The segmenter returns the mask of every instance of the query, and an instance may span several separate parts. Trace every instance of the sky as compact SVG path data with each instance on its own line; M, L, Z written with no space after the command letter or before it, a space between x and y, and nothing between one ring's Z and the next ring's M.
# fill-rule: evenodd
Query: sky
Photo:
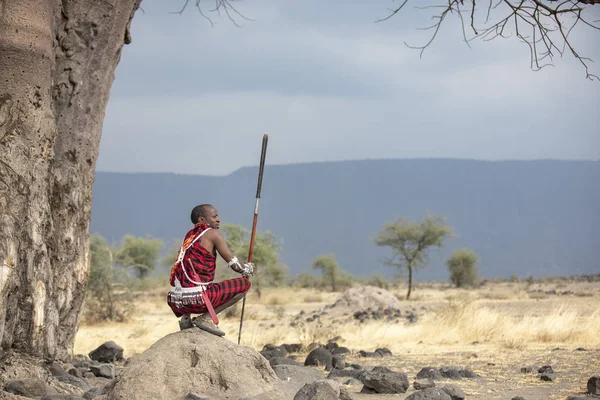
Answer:
M202 3L213 24L199 14L192 0L184 12L178 14L185 1L144 0L132 23L132 43L124 47L105 114L97 171L134 172L170 172L186 174L226 175L241 167L258 165L263 133L269 134L268 164L389 158L463 158L485 160L549 159L600 160L600 82L587 81L584 68L569 54L554 59L554 66L531 71L529 48L514 37L489 41L477 40L465 45L459 19L450 14L435 40L423 54L406 46L426 44L432 32L420 29L429 25L435 9L418 9L411 5L387 21L379 22L397 2L386 0L302 0L262 0L235 2L237 10L251 21L235 16L238 27L225 16L209 12L211 1ZM600 76L600 31L577 29L571 34L578 53L592 58L591 71ZM600 20L600 8L594 8L591 20Z

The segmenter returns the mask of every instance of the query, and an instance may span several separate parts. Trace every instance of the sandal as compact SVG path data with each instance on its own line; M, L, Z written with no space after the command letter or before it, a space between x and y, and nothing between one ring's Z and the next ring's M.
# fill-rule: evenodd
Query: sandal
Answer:
M179 324L180 330L188 329L193 327L192 318L191 320L190 314L184 314L179 321Z
M225 335L225 332L221 331L217 326L212 323L212 321L208 321L203 318L200 315L192 320L193 325L194 325L201 329L202 330L217 336L221 337Z

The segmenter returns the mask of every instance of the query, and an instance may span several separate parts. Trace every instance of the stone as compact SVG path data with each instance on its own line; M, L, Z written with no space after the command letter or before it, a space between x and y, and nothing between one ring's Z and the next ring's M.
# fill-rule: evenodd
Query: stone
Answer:
M319 347L311 351L308 355L304 363L305 366L324 366L326 371L330 371L332 368L332 357L331 353L324 348Z
M68 374L69 374L76 377L82 378L85 371L86 373L87 371L87 367L84 371L82 368L76 368L74 367L69 369Z
M353 400L353 397L350 392L346 387L340 386L339 387L340 392L339 399L340 400Z
M62 394L54 394L52 395L41 396L40 400L82 400L83 398L79 396L74 395Z
M375 350L375 353L379 353L382 357L391 356L393 355L391 351L389 349L385 348L379 348Z
M264 357L250 347L238 345L232 341L211 334L198 329L187 329L168 334L156 342L142 353L129 358L122 372L118 374L105 395L107 399L182 399L191 392L198 393L217 398L226 390L229 399L251 398L266 392L278 390L277 383L281 381ZM306 369L302 367L280 365L273 368L292 367Z
M87 400L90 400L105 393L105 388L103 387L95 387L90 389L83 394L83 398Z
M97 377L102 377L106 378L113 379L116 375L115 367L111 364L101 364L103 365L95 366L91 366L90 369L93 374Z
M196 394L196 393L191 392L187 394L187 396L183 399L186 400L211 400L213 399L205 395Z
M46 395L56 394L55 390L49 387L40 379L31 378L33 379L14 380L7 382L4 387L4 391L17 395L25 397L33 398Z
M336 381L326 380L320 380L312 383L308 383L301 388L296 394L293 399L296 400L339 400L340 394L339 386Z
M443 377L438 369L433 367L427 367L423 368L418 372L416 377L417 379L428 378L435 380L439 380L443 379Z
M593 376L591 377L590 377L587 383L587 389L590 395L600 395L600 376Z
M65 374L60 376L56 377L57 380L61 382L66 383L79 388L85 391L89 390L91 387L90 385L85 379L71 375L72 374Z
M88 371L84 373L84 378L87 379L92 379L96 377L96 376L93 372L89 371Z
M352 378L360 380L360 378L365 371L363 370L356 369L350 368L351 369L345 368L347 369L333 369L329 374L326 379L330 379L342 377L352 377Z
M553 368L549 365L547 365L540 367L538 370L539 373L550 372L550 373L554 373L554 372Z
M297 353L301 351L302 349L302 344L283 344L282 347L289 353Z
M413 382L413 387L417 390L422 390L431 387L435 387L435 383L432 379L428 378L423 378L425 379L416 379L414 383Z
M442 388L433 387L431 388L427 388L423 390L417 391L406 397L405 400L451 400L450 395L441 389Z
M458 386L453 384L449 384L442 387L441 386L441 390L445 392L450 396L452 400L465 400L465 396L466 396L463 390Z
M344 369L345 367L345 361L342 355L335 355L333 356L332 357L332 364L333 368L338 369Z
M533 373L534 369L534 367L532 366L528 366L524 367L521 367L520 371L522 372L520 373L526 374Z
M332 355L344 354L345 355L350 353L350 350L346 347L338 347L331 350Z
M540 375L540 379L543 381L554 381L556 378L556 374L552 372L547 372L549 371L545 372Z
M376 367L371 371L366 372L360 376L361 382L367 387L372 389L378 393L390 394L401 393L405 393L409 387L408 377L406 373L394 372L385 367Z
M66 374L66 372L62 366L57 362L55 362L55 361L51 363L48 368L50 372L53 376L60 376Z
M511 399L512 400L526 400L526 399L520 396L516 396Z
M440 374L445 378L452 379L462 379L462 377L458 369L453 367L441 367L439 370Z
M269 363L271 366L280 365L293 365L302 366L303 364L299 362L286 357L271 357L273 358L269 359Z
M123 348L122 348L112 341L104 343L94 350L89 353L89 358L92 360L98 361L102 363L109 363L123 360Z
M459 374L461 377L470 379L475 378L479 378L479 375L478 375L470 369L461 369L460 371L459 369Z

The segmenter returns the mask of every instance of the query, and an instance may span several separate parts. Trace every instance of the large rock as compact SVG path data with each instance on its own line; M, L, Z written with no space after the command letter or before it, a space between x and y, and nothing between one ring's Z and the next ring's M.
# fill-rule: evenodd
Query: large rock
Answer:
M311 383L323 379L323 374L314 368L308 367L288 365L276 365L272 369L278 377L283 381L287 383L289 387L294 393L307 383Z
M399 308L402 304L392 293L384 289L371 286L356 286L345 291L330 308L331 311L338 309L357 311L361 311L369 309L390 308L388 307Z
M320 347L311 351L307 356L304 363L305 366L324 366L326 371L330 371L332 368L332 354L324 348Z
M39 379L32 378L30 379L15 380L7 382L4 387L4 391L17 395L32 398L38 397L51 394L56 394L57 392L46 384L43 380Z
M453 384L449 384L442 387L441 386L441 390L445 392L450 396L452 400L465 400L465 394L463 390L458 386Z
M593 376L588 380L587 384L587 388L588 392L592 395L600 395L600 376Z
M408 377L406 373L394 372L384 367L376 367L371 371L366 372L360 376L361 382L369 389L371 389L378 393L392 394L397 393L405 393L409 386Z
M405 400L452 400L450 395L440 388L434 387L428 388L423 390L417 391L406 397Z
M339 400L340 396L340 390L337 382L329 380L322 380L314 382L305 385L297 392L293 399L294 400Z
M223 399L236 399L255 396L274 389L274 385L279 379L264 357L251 348L240 346L225 338L215 336L197 329L188 329L165 336L141 354L130 358L112 388L108 390L106 396L107 400L164 399L183 399L188 393L192 392Z
M110 363L115 361L119 361L123 360L123 348L122 348L112 341L104 343L94 350L89 353L89 358L92 360L98 361L102 363Z

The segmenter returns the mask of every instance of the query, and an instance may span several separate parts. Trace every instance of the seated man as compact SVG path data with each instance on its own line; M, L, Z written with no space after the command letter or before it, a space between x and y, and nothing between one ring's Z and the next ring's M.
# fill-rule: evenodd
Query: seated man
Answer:
M170 278L171 289L167 296L167 302L176 316L181 317L180 324L180 329L186 329L196 325L201 329L219 336L226 334L218 328L218 319L216 314L231 306L241 299L251 287L251 283L248 277L254 273L254 265L250 263L242 263L232 254L219 230L220 221L216 208L208 204L204 204L195 207L191 214L191 220L195 225L186 235L179 252L177 260L171 271ZM214 283L216 261L216 251L227 262L229 267L243 276L241 277ZM190 314L200 314L198 318L191 319ZM210 323L209 315L215 325Z

